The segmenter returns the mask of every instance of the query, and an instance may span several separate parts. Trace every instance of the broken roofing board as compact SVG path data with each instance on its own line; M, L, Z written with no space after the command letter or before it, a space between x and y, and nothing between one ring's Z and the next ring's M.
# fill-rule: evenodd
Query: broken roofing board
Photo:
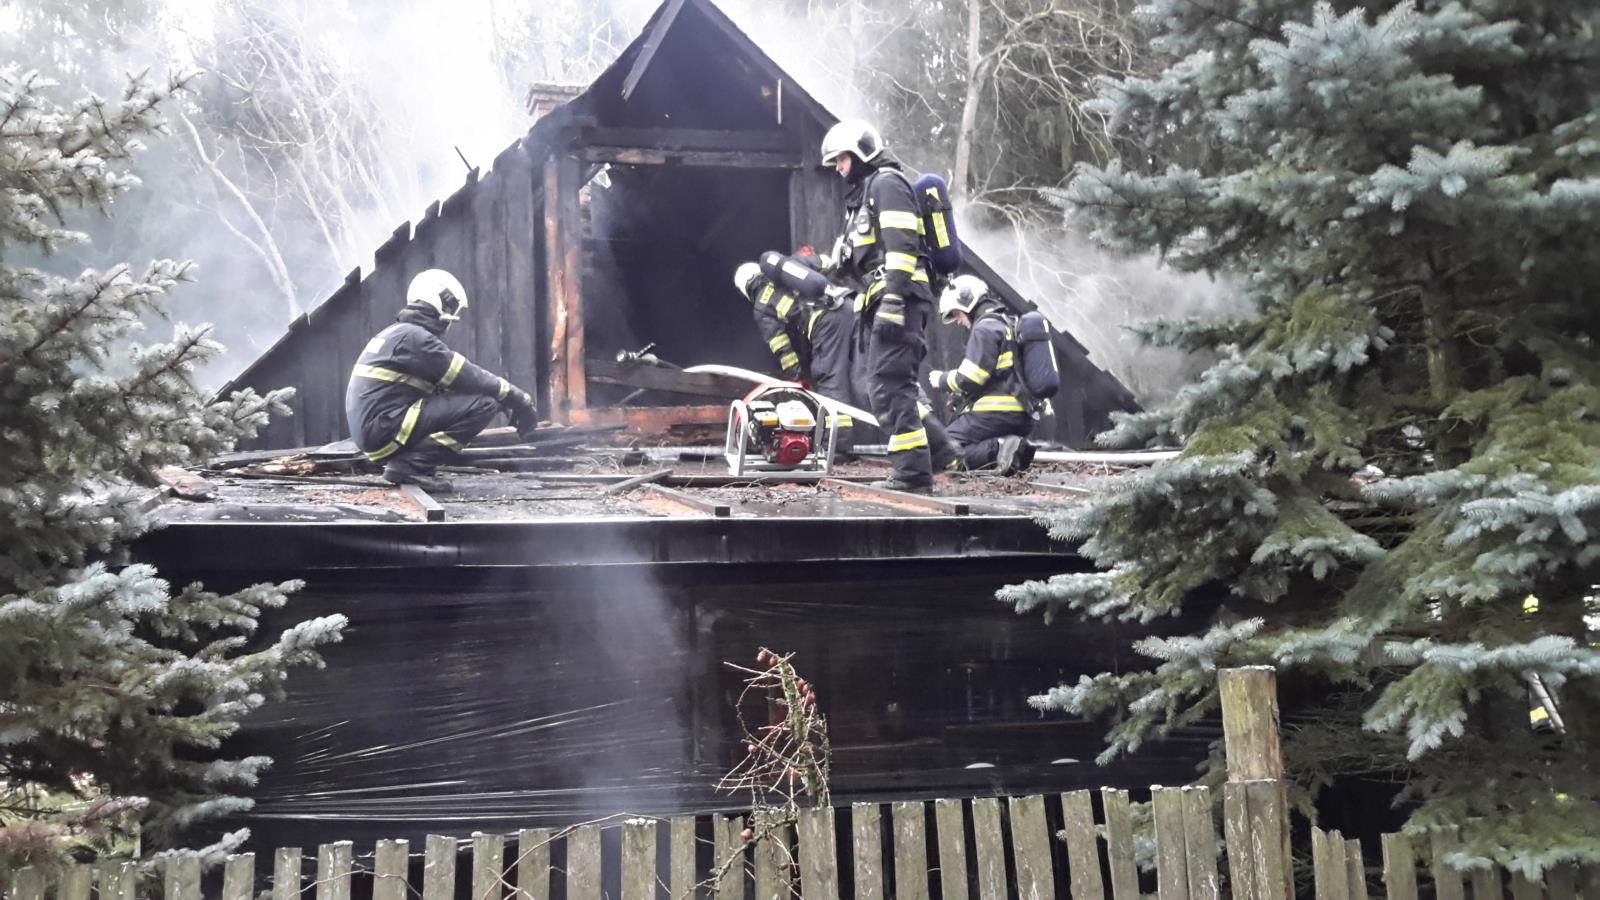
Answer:
M633 390L587 364L658 339L676 364L771 362L725 272L763 250L804 241L829 242L839 223L841 182L814 163L821 134L836 119L783 72L709 0L670 0L609 70L575 99L544 118L497 157L488 173L471 172L459 191L429 206L416 224L402 223L375 253L371 271L354 270L328 300L291 324L288 333L223 389L295 387L294 416L276 419L248 448L303 446L345 438L343 393L350 366L367 340L391 321L410 276L427 267L445 267L460 277L473 298L472 314L449 336L452 346L480 364L538 392L541 409L574 422L624 422L622 411L603 408ZM1063 333L1057 347L1066 385L1040 435L1085 448L1113 410L1133 407L1131 394L1091 362L1082 346ZM646 403L699 403L656 416L714 423L726 413L717 400L656 390L643 396ZM930 364L950 368L960 355L964 332L938 327L931 338ZM634 160L612 165L611 188L578 190L593 166L579 160L599 157ZM971 270L989 280L1013 309L1031 306L971 252ZM651 413L628 410L630 429L651 422ZM782 122L776 121L781 83Z

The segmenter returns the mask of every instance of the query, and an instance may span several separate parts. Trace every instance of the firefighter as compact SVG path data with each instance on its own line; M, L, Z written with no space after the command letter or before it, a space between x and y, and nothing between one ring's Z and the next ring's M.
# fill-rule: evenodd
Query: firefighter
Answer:
M931 493L935 458L949 457L951 450L937 425L930 430L923 421L931 407L921 401L917 373L926 351L925 331L933 313L933 300L919 207L910 183L872 125L859 121L844 121L827 131L821 146L822 165L832 166L847 183L845 227L830 261L830 273L858 291L854 305L858 317L857 352L862 353L871 408L886 436L894 475L876 486L918 493Z
M1020 369L1020 351L1011 320L983 280L971 275L958 275L942 293L939 306L940 317L946 324L957 323L970 330L963 361L954 371L929 371L929 385L949 392L962 403L963 411L946 429L948 439L958 447L961 467L972 470L996 467L1005 475L1024 469L1031 463L1034 449L1027 439L1034 425Z
M354 365L345 396L346 413L353 440L371 460L385 462L383 477L393 484L415 484L430 492L450 492L452 485L435 474L439 465L454 458L457 450L477 436L502 408L508 412L520 435L528 436L538 421L533 396L450 350L440 338L468 306L468 297L461 283L448 272L432 268L419 274L410 282L405 305L392 324L370 339Z
M803 383L826 397L854 406L859 406L851 381L855 316L845 300L847 292L835 289L807 292L816 295L803 298L770 279L758 262L743 263L735 272L735 286L752 304L754 320L786 379ZM821 260L809 246L803 246L790 258L776 253L762 254L770 270L791 260L820 273ZM847 414L831 414L838 429L834 451L847 454L853 445L853 421Z

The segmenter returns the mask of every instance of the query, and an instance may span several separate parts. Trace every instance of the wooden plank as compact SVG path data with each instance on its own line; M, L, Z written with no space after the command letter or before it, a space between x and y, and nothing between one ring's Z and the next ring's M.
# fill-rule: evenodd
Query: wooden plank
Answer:
M835 833L835 818L832 808L802 809L798 814L797 835L801 883L801 896L809 900L839 900L838 858Z
M584 362L585 343L582 304L582 225L579 208L579 161L565 154L558 152L546 160L544 194L546 218L546 270L551 322L551 406L549 413L554 421L566 421L567 412L587 407Z
M680 369L646 364L622 364L611 360L595 358L586 361L586 373L588 380L595 382L731 400L743 397L751 391L753 384L743 379L711 373L687 372Z
M995 798L982 798L973 800L973 817L978 900L1007 900L1007 881L1002 820L999 801Z
M1339 830L1325 833L1325 850L1328 862L1329 896L1333 900L1346 900L1350 897L1348 878L1348 865L1345 858L1346 852L1346 844Z
M135 900L137 872L132 864L109 861L95 865L99 900Z
M875 487L871 485L848 482L827 478L819 484L825 489L835 491L843 497L907 510L944 515L964 516L971 512L971 503Z
M484 311L492 314L472 317L477 347L475 362L494 373L506 373L503 336L510 306L522 299L503 288L507 240L502 224L503 216L504 190L500 179L479 181L470 198L470 205L461 218L470 231L471 236L467 251L472 271L472 280L464 283L472 299L473 306L468 315L479 312L478 303L484 303Z
M790 871L792 856L790 849L790 829L786 826L777 826L759 837L753 849L755 893L756 900L788 900L792 890Z
M297 847L278 848L274 858L274 872L272 886L272 900L297 900L302 891L303 871L303 859L301 849Z
M1038 795L1008 798L1012 831L1018 900L1047 900L1055 895L1049 834L1043 797Z
M921 802L903 801L891 804L894 839L895 900L929 900L929 892L925 816L924 806Z
M400 486L401 493L422 509L423 520L430 522L444 521L446 514L444 508L421 487L414 484L406 484Z
M1546 888L1551 900L1578 900L1578 890L1577 871L1575 865L1568 863L1563 863L1552 867L1546 871L1545 880ZM1497 897L1493 900L1501 900Z
M93 869L87 864L67 864L62 869L57 890L57 900L89 900L93 885ZM231 897L225 896L224 900L235 900ZM247 895L243 900L249 900Z
M655 900L657 824L650 820L637 819L625 822L622 832L622 862L621 875L623 900Z
M1345 856L1347 867L1347 876L1346 883L1351 900L1368 900L1368 894L1366 882L1366 869L1362 850L1359 839L1351 838L1345 840Z
M1582 867L1579 878L1581 894L1584 900L1600 900L1600 863L1591 863Z
M1089 790L1080 790L1061 795L1065 840L1068 855L1072 900L1104 900L1105 892L1101 871L1092 800Z
M46 888L46 877L44 869L37 866L26 866L12 872L12 878L7 900L45 900Z
M1282 756L1275 670L1269 666L1223 669L1218 676L1224 728L1224 740L1229 782L1277 781L1275 809L1268 810L1260 788L1252 788L1247 806L1252 820L1252 836L1256 846L1265 846L1266 836L1260 832L1263 817L1270 818L1279 828L1277 847L1271 854L1272 868L1280 871L1286 880L1268 893L1267 884L1258 881L1256 887L1263 900L1283 900L1294 896L1289 829L1288 801Z
M713 819L714 853L714 871L721 871L714 886L717 900L745 900L745 872L746 844L741 834L744 828L743 818L719 816Z
M1503 886L1499 868L1473 868L1469 874L1469 881L1473 900L1504 900Z
M884 900L884 893L881 824L881 809L877 804L855 803L852 807L852 839L854 887L856 900Z
M169 859L165 865L164 894L165 900L201 900L201 871L198 857L190 856Z
M504 861L504 836L479 832L472 835L472 891L471 900L500 900L504 895L503 885Z
M655 150L792 152L795 148L795 140L788 132L777 128L722 130L658 127L628 127L588 126L579 129L579 142L586 146L635 147Z
M537 200L534 188L534 173L523 150L519 148L498 158L493 176L498 179L505 260L501 270L502 282L497 288L503 292L507 302L501 335L506 369L504 375L515 384L539 393L540 409L548 409L548 396L544 392L544 379L539 377L538 350L539 344L537 308L541 301L540 279L536 277L535 248L538 243L534 212Z
M708 499L656 484L647 484L639 487L635 492L643 498L647 503L660 504L685 511L693 515L708 515L719 518L731 517L731 506Z
M1383 875L1387 900L1418 900L1415 855L1409 838L1401 834L1384 834L1381 839L1383 862Z
M1455 839L1441 831L1434 831L1430 837L1431 851L1431 871L1435 885L1435 900L1466 900L1461 872L1445 864L1445 856L1453 849Z
M685 4L685 0L672 0L663 9L652 26L643 46L630 67L621 88L621 96L624 101L629 100L642 79L643 79L660 47Z
M1294 900L1293 858L1287 844L1288 816L1284 785L1281 780L1256 780L1243 783L1251 832L1251 854L1254 867L1253 880L1259 900Z
M695 426L716 430L716 439L719 444L728 418L728 407L724 405L694 405L696 406L603 408L595 409L571 410L567 417L568 424L579 427L623 426L629 433L645 435L668 434Z
M669 900L693 900L695 894L696 876L696 821L694 816L678 816L671 820L669 828L669 880Z
M585 825L574 830L567 836L567 890L566 895L569 900L602 900L602 836L600 827L596 825Z
M635 147L609 147L596 146L583 148L577 152L580 159L590 164L605 163L625 165L662 165L669 162L688 167L741 168L791 170L810 169L808 161L798 152L719 151L669 150Z
M625 493L630 490L643 484L659 482L671 475L673 471L670 467L657 470L632 477L608 486L603 489L602 493L606 495L613 495Z
M1187 853L1185 837L1182 789L1152 786L1152 815L1156 845L1156 860L1158 895L1159 900L1188 900Z
M1515 870L1511 871L1511 893L1513 900L1541 900L1543 892L1540 885L1533 882L1520 871Z
M372 900L408 900L409 888L409 842L405 840L379 840L376 845L375 852Z
M1189 897L1193 900L1217 900L1219 894L1215 827L1211 813L1210 791L1206 786L1184 787L1182 794Z
M225 864L222 893L222 900L250 900L254 897L255 865L255 855L251 853L229 856Z
M1127 792L1121 789L1105 788L1102 792L1102 801L1105 815L1107 855L1112 886L1112 900L1139 900L1140 896L1137 868L1135 862L1131 811Z
M518 832L516 866L517 897L521 900L551 900L551 856L550 845L553 840L553 831L545 828L523 829Z
M968 900L967 868L963 801L956 799L939 799L934 802L941 891L941 900Z
M1224 835L1228 860L1229 883L1233 900L1259 900L1254 867L1251 860L1253 842L1246 793L1246 784L1242 782L1224 783Z
M319 846L316 880L316 900L349 900L351 892L351 878L353 863L353 845L348 840Z
M456 838L439 835L428 835L426 839L423 872L422 900L454 900L455 895L457 846Z

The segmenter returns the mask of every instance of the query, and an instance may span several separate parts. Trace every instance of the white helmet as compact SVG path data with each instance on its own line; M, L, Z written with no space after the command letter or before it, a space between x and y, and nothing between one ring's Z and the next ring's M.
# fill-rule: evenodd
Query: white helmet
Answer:
M734 277L734 285L746 299L751 299L751 285L756 278L762 274L760 265L754 261L743 263L737 267Z
M942 321L948 324L954 322L957 311L970 315L979 303L991 296L989 286L979 277L972 275L960 275L951 280L940 296L939 311Z
M854 154L861 162L870 162L883 151L883 141L879 132L874 126L863 120L844 120L835 125L825 134L821 147L821 163L825 166L831 166L838 157L848 152Z
M428 269L415 276L410 283L406 296L407 304L424 304L437 310L441 320L448 323L458 321L460 312L469 307L467 293L458 279L448 272L440 269Z

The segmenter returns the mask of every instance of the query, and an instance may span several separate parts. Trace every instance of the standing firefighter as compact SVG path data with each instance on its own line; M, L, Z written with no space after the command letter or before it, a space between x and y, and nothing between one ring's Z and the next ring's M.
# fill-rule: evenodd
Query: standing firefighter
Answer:
M439 465L454 458L458 449L476 437L502 408L509 413L520 434L529 435L537 423L537 412L532 396L450 350L440 338L469 304L463 285L448 272L432 268L415 276L407 292L407 304L391 324L368 342L353 369L346 393L346 415L354 442L374 461L385 461L384 478L394 484L416 484L431 492L449 492L451 483L434 475Z
M878 486L931 494L935 455L942 457L950 453L941 431L924 427L925 404L919 405L918 367L926 353L925 331L934 311L927 256L922 237L921 211L911 185L873 127L862 121L843 121L825 135L821 149L822 164L832 166L849 184L845 229L831 261L835 274L859 290L855 305L860 325L857 349L863 352L871 407L887 437L889 456L895 474Z
M1022 357L1014 326L983 280L969 274L956 277L941 295L939 310L944 323L958 323L971 331L960 367L950 371L930 370L929 383L934 388L949 391L960 400L964 410L946 429L947 436L959 449L961 464L970 471L995 466L1005 475L1024 469L1032 462L1033 449L1026 439L1034 425L1021 371Z

